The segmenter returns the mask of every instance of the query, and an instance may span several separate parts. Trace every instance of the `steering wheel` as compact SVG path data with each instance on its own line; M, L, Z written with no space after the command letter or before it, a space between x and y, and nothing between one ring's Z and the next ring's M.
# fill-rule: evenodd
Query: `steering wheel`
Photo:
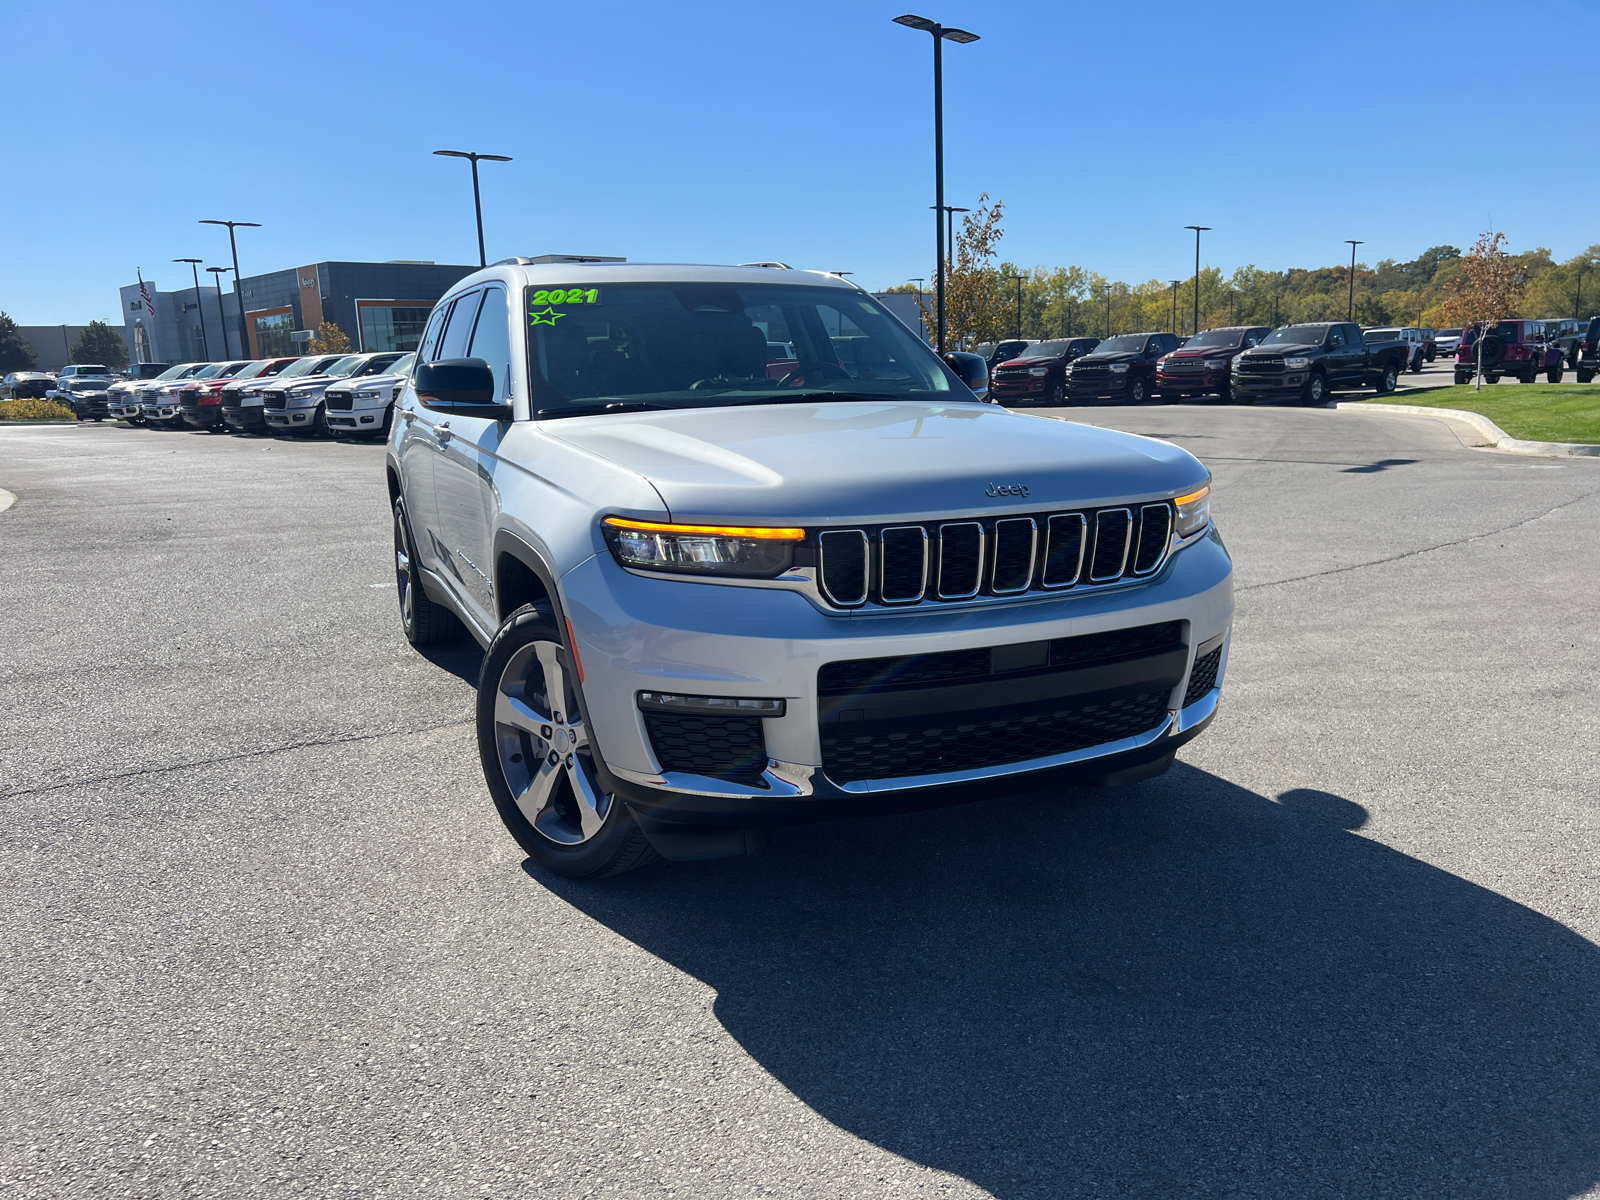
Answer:
M834 364L817 362L788 372L778 382L779 387L794 387L809 384L815 385L836 380L847 380L851 377L846 371Z

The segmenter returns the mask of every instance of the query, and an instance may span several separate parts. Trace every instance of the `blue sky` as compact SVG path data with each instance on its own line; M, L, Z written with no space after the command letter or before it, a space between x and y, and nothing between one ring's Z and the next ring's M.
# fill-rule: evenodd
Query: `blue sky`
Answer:
M247 274L328 259L476 261L467 165L429 154L446 146L511 154L515 162L483 167L489 258L556 251L624 255L635 261L731 262L776 258L799 266L848 271L872 289L932 273L931 39L889 21L907 8L981 33L983 41L945 50L948 202L969 205L983 190L1006 201L1005 256L1027 265L1076 263L1131 282L1192 271L1192 223L1210 225L1204 259L1225 269L1333 264L1361 237L1362 261L1410 257L1438 242L1465 246L1493 220L1517 251L1543 245L1564 258L1598 240L1591 53L1600 32L1600 0L1312 5L1159 3L1106 5L927 0L664 4L621 0L283 5L15 0L0 7L8 118L0 208L0 306L26 325L112 317L136 266L167 288L188 284L180 255L227 265L226 232L195 223L206 216L263 222L240 236Z

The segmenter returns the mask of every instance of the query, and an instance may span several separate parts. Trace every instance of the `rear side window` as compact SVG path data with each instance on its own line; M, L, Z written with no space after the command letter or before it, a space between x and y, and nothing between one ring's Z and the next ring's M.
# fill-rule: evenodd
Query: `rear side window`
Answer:
M495 380L495 396L502 401L511 397L510 361L511 355L508 330L509 312L505 289L498 287L489 287L484 290L484 297L470 345L469 357L482 359L492 370Z
M448 302L437 307L430 318L417 353L417 362L432 362L436 356L433 352L437 346L440 335L451 306Z

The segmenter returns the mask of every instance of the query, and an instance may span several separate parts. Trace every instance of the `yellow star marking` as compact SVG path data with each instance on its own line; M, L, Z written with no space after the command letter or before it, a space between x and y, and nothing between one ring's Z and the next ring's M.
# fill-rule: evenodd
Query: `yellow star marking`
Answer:
M542 311L530 313L532 325L547 324L554 326L557 320L567 314L558 312L548 307Z

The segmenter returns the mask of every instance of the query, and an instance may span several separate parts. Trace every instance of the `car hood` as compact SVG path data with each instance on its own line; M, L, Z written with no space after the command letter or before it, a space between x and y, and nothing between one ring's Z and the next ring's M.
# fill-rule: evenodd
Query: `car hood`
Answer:
M1193 359L1218 358L1231 356L1244 352L1240 347L1227 348L1223 347L1203 347L1199 348L1181 348L1163 357L1170 358Z
M803 403L566 418L541 425L546 434L639 473L655 487L675 521L845 524L957 518L1001 512L1037 512L1154 498L1199 486L1209 474L1191 454L1168 442L971 403L884 402Z
M1321 352L1323 348L1322 344L1276 343L1269 346L1264 345L1253 348L1249 353L1283 356L1288 355L1301 355L1309 353Z
M1048 366L1062 362L1061 356L1040 356L1038 357L1021 357L1007 360L997 364L997 368L1015 366L1023 367L1040 366Z
M284 390L309 384L314 385L327 386L331 384L343 382L352 377L346 376L334 377L326 375L310 375L297 377L285 380L269 380L265 385L266 389Z
M1131 362L1140 359L1140 355L1129 352L1110 352L1103 354L1093 352L1075 359L1073 364L1089 364Z

